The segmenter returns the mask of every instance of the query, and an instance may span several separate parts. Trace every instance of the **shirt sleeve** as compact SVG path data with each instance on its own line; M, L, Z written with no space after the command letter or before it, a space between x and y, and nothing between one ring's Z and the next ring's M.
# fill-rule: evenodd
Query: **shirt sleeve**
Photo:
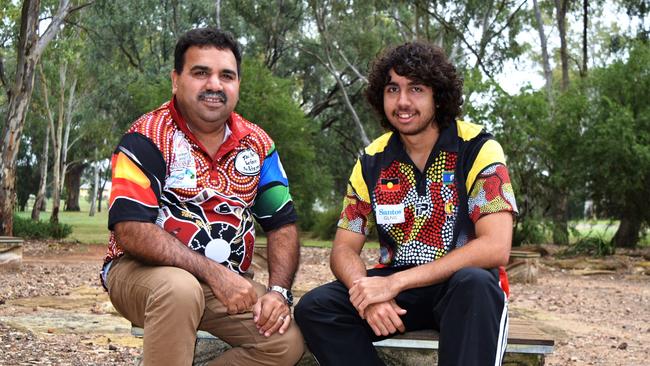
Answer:
M162 155L152 141L138 133L127 133L121 140L112 157L112 173L111 190L109 202L109 230L113 230L114 225L119 222L126 221L155 222L158 215L159 201L166 171L166 166Z
M289 186L288 179L274 144L273 144L263 162L260 174L257 196L252 208L253 215L262 227L264 231L269 231L297 221L297 214L289 190Z
M343 208L338 223L338 227L343 229L362 234L367 236L372 228L375 224L375 219L369 197L368 190L362 175L360 160L358 160L353 169L348 186L346 195L343 201Z
M500 212L507 212L518 213L513 188L511 184L507 168L503 163L495 163L483 169L477 176L468 198L469 213L471 220L475 223L482 217L488 214Z

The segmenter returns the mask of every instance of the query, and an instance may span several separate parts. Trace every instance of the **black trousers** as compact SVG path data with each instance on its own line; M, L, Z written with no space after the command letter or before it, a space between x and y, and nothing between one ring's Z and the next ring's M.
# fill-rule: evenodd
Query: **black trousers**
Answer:
M500 365L507 342L507 302L505 294L499 286L498 271L475 268L466 268L457 272L447 281L440 284L404 291L396 297L397 304L408 311L401 318L407 331L423 329L434 329L440 332L438 360L440 366L457 365L467 366L476 365ZM294 316L312 353L322 366L365 365L384 365L383 361L379 358L372 342L387 338L376 336L366 321L360 317L349 299L348 288L341 282L335 281L312 290L301 298L294 311ZM368 276L388 276L399 270L389 268L368 270Z

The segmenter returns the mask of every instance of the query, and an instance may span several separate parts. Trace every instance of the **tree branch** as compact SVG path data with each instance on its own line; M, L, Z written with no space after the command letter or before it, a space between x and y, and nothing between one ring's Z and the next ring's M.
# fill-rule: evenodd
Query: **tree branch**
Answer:
M45 49L47 45L54 37L58 32L59 28L63 22L64 18L69 14L70 10L70 5L69 0L60 0L59 5L57 12L53 17L51 22L43 34L39 39L35 47L33 55L38 59Z
M481 56L479 52L474 49L473 45L469 42L465 36L465 32L462 32L449 22L435 12L432 11L427 8L426 11L427 12L446 29L456 34L456 35L466 46L470 51L477 59L477 63L481 70L491 79L493 79L493 77L484 64Z
M362 74L359 71L347 58L341 49L336 42L334 42L334 46L338 52L345 62L352 70L358 77L360 79L366 84L368 84L368 79Z

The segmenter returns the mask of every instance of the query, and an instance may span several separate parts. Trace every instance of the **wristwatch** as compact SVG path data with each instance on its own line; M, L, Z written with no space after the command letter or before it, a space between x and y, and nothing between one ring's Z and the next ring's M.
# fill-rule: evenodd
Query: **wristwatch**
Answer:
M291 290L277 285L275 285L268 288L268 291L275 291L281 294L285 299L287 303L290 308L293 304L293 296Z

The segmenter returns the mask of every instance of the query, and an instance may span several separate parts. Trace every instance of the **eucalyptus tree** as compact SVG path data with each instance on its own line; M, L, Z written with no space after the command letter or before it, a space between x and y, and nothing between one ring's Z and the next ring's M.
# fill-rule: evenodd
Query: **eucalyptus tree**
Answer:
M614 247L635 247L646 229L650 226L650 212L647 205L650 194L650 106L647 102L647 97L650 92L650 75L646 66L650 64L650 45L646 42L639 41L632 44L627 57L621 58L610 65L592 70L593 79L590 88L592 110L587 121L585 139L590 142L585 146L586 154L581 166L586 173L591 196L601 213L620 220L620 224L612 240Z
M4 123L2 129L2 143L0 150L0 234L11 235L13 227L13 207L15 202L16 162L26 115L33 88L36 67L44 51L50 42L62 28L62 24L69 14L85 6L85 4L76 6L69 0L61 0L57 6L41 9L41 4L39 0L23 0L20 18L20 31L16 43L16 59L15 74L12 81L3 81L7 95L8 104L6 108ZM49 24L43 33L39 36L39 25L42 18L48 18Z

